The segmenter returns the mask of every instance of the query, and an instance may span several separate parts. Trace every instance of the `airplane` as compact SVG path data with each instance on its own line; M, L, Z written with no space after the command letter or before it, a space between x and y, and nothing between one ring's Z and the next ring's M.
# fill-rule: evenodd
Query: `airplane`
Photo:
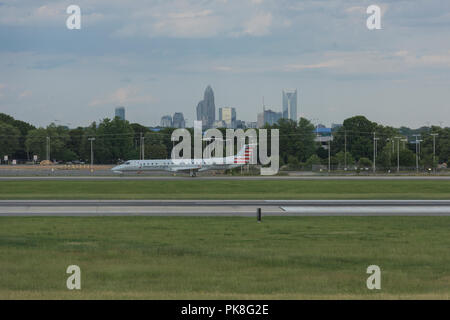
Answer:
M198 171L199 172L210 170L220 170L231 169L242 166L249 163L252 156L253 148L249 145L245 144L235 156L206 158L207 159L163 159L133 160L129 160L122 164L114 167L111 170L116 173L131 172L156 171L160 171L162 170L172 172L189 172L191 177L195 177Z

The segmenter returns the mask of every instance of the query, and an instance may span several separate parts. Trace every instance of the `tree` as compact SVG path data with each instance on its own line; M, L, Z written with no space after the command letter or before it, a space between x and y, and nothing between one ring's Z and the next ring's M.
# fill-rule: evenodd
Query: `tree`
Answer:
M36 154L41 161L47 158L47 137L50 141L50 160L59 160L68 161L73 160L78 157L73 151L67 148L68 143L70 139L68 128L61 126L57 126L53 123L46 128L31 129L28 133L25 142L25 147L29 157Z
M46 141L47 133L46 129L42 128L37 128L39 129L34 129L29 131L26 138L25 143L26 152L27 152L29 156L37 155L40 160L46 159Z
M356 116L344 120L342 127L339 128L332 143L332 152L335 153L345 150L345 141L346 139L347 152L350 152L356 160L358 160L363 157L368 158L372 157L373 151L373 133L377 127L377 123L369 121L365 116Z
M18 146L12 155L13 158L20 159L28 159L25 146L25 142L26 136L30 130L35 129L35 127L23 121L17 120L10 116L0 112L0 122L10 125L14 127L19 130L18 139Z
M115 163L120 159L122 160L136 158L136 154L133 142L134 132L129 122L120 119L117 117L112 120L105 118L98 126L98 128L94 122L86 131L82 143L83 154L86 160L90 158L90 143L88 140L89 137L95 137L95 155L94 159L96 163Z
M339 151L335 156L335 161L338 166L342 168L344 168L345 164L347 164L347 167L352 166L353 166L355 161L354 160L350 152L347 152L346 156L347 160L346 162L345 159L345 152L343 151Z
M0 156L8 155L11 158L19 149L19 143L20 131L12 125L6 123L0 122Z
M279 133L280 137L279 141L280 145L280 161L283 163L289 163L288 157L293 156L302 162L306 161L315 151L314 132L314 127L309 120L301 117L298 123L288 119L280 119L277 123L272 126L266 126L267 129L279 129Z
M361 157L363 158L360 158L358 162L360 168L361 167L365 168L367 167L371 167L372 165L372 161L369 159L365 157Z
M83 146L82 142L85 134L86 129L81 127L79 127L74 129L69 130L69 140L66 147L70 150L75 154L73 158L74 159L82 160Z
M411 167L415 166L415 155L410 149L406 148L404 148L404 149L400 147L399 157L400 161L400 166L405 167Z
M305 168L310 169L312 169L312 166L315 165L319 165L321 163L321 159L315 154L314 154L310 156L305 163Z
M162 144L151 144L145 146L145 158L148 159L167 159L168 157L166 146Z
M394 148L393 150L393 145L395 148L395 145L391 139L384 147L381 151L378 152L378 155L376 160L377 166L387 169L391 169L394 165L395 167L397 162L396 152Z
M46 127L47 134L50 138L50 151L51 149L50 158L56 160L70 161L77 157L75 153L67 148L68 143L70 139L69 132L69 128L62 126L57 126L53 123Z
M293 170L294 169L299 169L300 165L299 159L292 155L289 155L288 158L288 165L289 169Z

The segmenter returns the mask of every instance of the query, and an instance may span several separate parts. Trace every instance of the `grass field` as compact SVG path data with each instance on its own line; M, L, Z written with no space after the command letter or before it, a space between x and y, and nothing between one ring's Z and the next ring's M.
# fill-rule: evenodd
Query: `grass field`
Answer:
M25 218L3 217L0 224L0 299L97 299L101 298L166 299L310 299L395 299L450 298L450 217L267 217L259 224L251 218L120 217L94 217L90 218L62 217ZM73 264L81 267L82 290L69 292L66 287L66 267ZM370 291L366 287L366 268L373 263L381 267L381 290Z
M137 181L129 180L97 181L3 181L0 185L0 199L218 199L359 199L450 199L450 181L398 180L360 180L356 181L340 180L259 180L254 181L226 180L193 180L187 181L165 181L151 180Z

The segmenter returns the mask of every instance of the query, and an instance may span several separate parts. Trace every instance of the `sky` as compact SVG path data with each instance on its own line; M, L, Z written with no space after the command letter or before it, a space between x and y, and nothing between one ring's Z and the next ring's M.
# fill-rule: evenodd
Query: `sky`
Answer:
M282 111L282 89L298 89L298 115L327 126L355 115L363 115L373 121L397 127L403 125L415 128L427 125L450 126L450 1L446 0L232 0L149 0L145 1L99 0L0 0L0 111L38 126L46 126L52 122L71 127L84 126L107 117L112 119L116 105L125 105L127 120L149 126L158 125L162 116L182 111L190 127L195 119L195 109L207 86L211 84L215 95L216 109L230 106L236 108L238 120L255 121L264 101L267 108ZM68 30L66 8L73 3L81 8L81 30ZM381 30L369 30L365 24L369 16L365 11L370 4L381 7Z

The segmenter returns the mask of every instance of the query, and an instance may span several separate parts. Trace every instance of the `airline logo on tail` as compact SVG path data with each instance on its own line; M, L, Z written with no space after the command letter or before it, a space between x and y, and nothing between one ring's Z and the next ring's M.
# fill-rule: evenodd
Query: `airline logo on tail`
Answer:
M244 147L243 152L241 150L234 158L234 163L237 164L247 164L249 163L252 156L253 148L248 145L245 145L245 149Z

